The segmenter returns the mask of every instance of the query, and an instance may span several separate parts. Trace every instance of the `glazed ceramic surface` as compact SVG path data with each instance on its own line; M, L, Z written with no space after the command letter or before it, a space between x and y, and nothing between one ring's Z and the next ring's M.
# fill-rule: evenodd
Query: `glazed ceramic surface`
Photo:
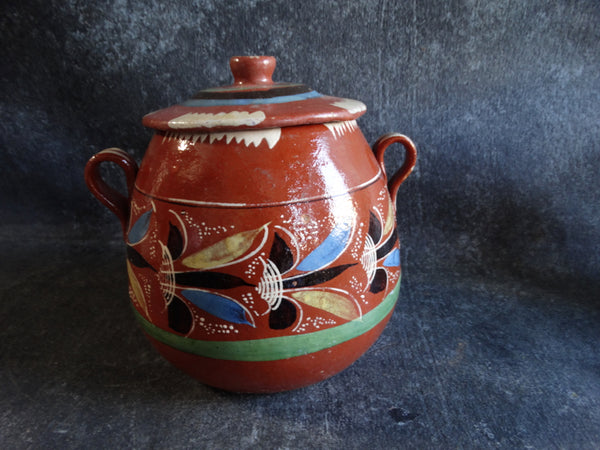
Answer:
M395 221L395 192L415 165L416 151L410 139L398 134L385 135L370 149L355 121L366 109L360 101L324 96L300 84L271 82L275 61L269 57L238 57L231 60L235 83L230 86L202 91L189 101L145 116L144 123L156 130L139 170L133 160L119 149L107 149L92 157L86 168L86 179L92 192L121 219L127 248L127 268L134 313L147 336L162 355L178 367L207 384L239 392L272 392L297 388L323 380L350 365L376 340L390 317L398 295L401 275L399 243ZM98 168L103 161L120 164L128 178L128 198L120 195L102 181ZM396 142L403 144L406 154L404 165L388 181L382 157L387 147Z

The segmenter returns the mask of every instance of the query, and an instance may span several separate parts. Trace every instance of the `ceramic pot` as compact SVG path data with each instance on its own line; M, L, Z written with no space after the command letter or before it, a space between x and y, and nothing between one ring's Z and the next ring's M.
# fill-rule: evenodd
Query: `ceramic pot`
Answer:
M395 203L397 190L416 164L416 148L403 134L385 134L371 149L355 122L367 109L358 101L322 95L301 84L273 82L274 57L233 57L230 62L234 78L234 85L203 90L182 104L148 114L142 123L156 130L140 166L121 149L106 149L93 156L86 166L85 179L92 193L120 219L127 248L127 268L134 315L151 342L168 361L208 385L237 392L274 392L302 387L330 377L350 365L372 345L387 324L398 296L401 274ZM127 176L128 196L121 195L103 181L99 168L104 161L118 164ZM401 143L405 152L404 164L389 180L385 173L384 152L391 143Z

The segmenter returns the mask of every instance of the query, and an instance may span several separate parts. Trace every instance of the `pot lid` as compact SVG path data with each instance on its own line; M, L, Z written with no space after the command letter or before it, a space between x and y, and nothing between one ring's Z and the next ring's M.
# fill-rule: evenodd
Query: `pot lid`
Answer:
M239 56L230 58L230 64L235 82L231 85L202 90L183 103L150 113L143 118L143 125L159 130L190 131L215 131L270 128L350 120L356 119L366 111L366 106L360 101L323 95L302 84L271 81L276 63L275 58L270 56Z

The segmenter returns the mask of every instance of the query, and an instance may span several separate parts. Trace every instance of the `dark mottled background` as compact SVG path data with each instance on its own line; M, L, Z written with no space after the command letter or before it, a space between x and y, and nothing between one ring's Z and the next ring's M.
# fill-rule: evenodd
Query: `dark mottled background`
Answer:
M162 447L293 448L428 447L595 448L600 447L600 316L600 3L596 1L394 1L108 1L4 0L0 6L0 204L2 255L1 351L0 440L4 447ZM129 314L117 220L88 194L81 174L88 158L104 147L119 146L140 160L151 134L139 122L145 113L182 101L201 88L230 83L229 56L266 53L277 57L276 81L300 81L323 93L366 102L369 112L358 121L369 143L385 132L399 131L413 138L419 149L418 167L399 192L398 203L404 273L402 299L389 327L371 352L344 373L312 388L271 397L231 396L200 386L163 363L148 347ZM387 159L391 171L400 165L400 151L390 150ZM119 174L108 169L105 176L119 184Z

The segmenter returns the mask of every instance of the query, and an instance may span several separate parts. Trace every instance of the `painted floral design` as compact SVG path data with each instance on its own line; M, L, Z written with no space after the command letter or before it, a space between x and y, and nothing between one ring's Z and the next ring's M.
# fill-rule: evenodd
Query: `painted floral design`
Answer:
M187 231L183 221L173 210L167 238L158 242L161 254L160 267L154 267L135 247L148 236L153 213L151 209L141 214L129 231L127 252L129 276L133 299L148 318L149 314L143 289L132 268L146 270L158 277L167 312L169 329L188 336L193 330L200 311L231 325L221 325L233 329L238 326L257 327L255 316L268 314L268 326L273 330L304 331L303 318L306 306L328 313L327 317L334 317L325 325L360 319L363 313L359 302L346 290L330 286L330 282L354 266L362 266L368 279L368 290L374 294L386 290L388 283L386 267L398 266L396 242L397 238L391 219L384 224L377 214L371 213L362 259L353 263L341 263L337 261L350 245L356 224L344 221L334 224L328 235L309 253L300 258L301 251L293 234L284 227L267 223L259 227L242 231L229 235L207 247L191 252L187 249ZM244 299L258 297L261 312L252 311ZM241 265L246 265L245 277L233 275L226 269ZM248 297L240 296L241 291L247 292ZM186 270L174 270L176 266Z
M369 229L365 244L365 250L361 262L367 273L370 282L369 291L372 293L378 293L386 289L388 282L388 276L386 268L396 267L400 266L400 258L399 249L394 247L398 239L396 229L393 229L393 222L389 219L384 228L378 217L371 211L370 216ZM378 262L381 262L383 267L378 267Z

